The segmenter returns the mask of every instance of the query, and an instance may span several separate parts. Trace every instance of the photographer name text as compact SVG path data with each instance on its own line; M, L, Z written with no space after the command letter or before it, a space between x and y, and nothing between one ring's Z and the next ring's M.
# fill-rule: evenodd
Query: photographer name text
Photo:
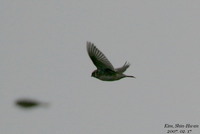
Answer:
M164 124L164 128L168 129L167 130L167 133L172 133L173 134L180 133L185 134L183 133L187 134L191 133L193 130L194 129L200 128L199 127L199 125L195 124L180 124L176 123L178 124Z

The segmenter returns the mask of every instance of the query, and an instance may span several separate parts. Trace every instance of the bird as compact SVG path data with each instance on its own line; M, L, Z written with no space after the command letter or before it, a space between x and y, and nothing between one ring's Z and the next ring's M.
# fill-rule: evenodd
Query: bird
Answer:
M106 56L93 44L95 43L88 42L86 43L87 49L87 51L89 56L93 63L97 68L97 69L92 72L91 77L94 77L100 80L105 81L114 81L119 80L123 78L129 77L130 78L136 78L135 76L127 75L123 74L127 69L130 65L128 62L124 62L126 63L121 67L117 68L114 68L110 61L106 58Z
M16 100L15 104L20 107L26 109L35 108L33 107L42 106L48 106L49 104L44 102L40 102L36 100L24 98Z

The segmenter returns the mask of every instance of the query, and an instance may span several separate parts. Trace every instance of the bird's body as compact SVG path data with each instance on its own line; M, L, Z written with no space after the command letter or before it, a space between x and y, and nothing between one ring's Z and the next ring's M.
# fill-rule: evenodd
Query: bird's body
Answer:
M93 43L89 42L87 42L87 49L89 56L93 62L94 64L97 68L97 70L93 71L92 76L93 77L97 78L104 81L113 81L121 79L127 77L136 78L133 76L131 76L123 74L130 65L126 62L122 67L114 69L114 67L112 65L102 52L95 47Z
M113 81L118 80L125 77L133 77L134 79L134 76L128 76L121 73L113 72L112 73L105 71L96 70L94 71L94 75L92 75L92 76L104 81Z

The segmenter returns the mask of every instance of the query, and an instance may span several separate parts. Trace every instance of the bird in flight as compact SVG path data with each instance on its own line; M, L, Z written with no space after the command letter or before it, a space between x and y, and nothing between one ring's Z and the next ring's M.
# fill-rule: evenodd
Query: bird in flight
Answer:
M134 76L127 75L123 74L130 65L129 63L125 62L125 63L122 67L118 68L114 68L113 66L103 53L92 43L91 42L87 42L87 51L89 56L94 64L97 68L98 69L93 71L91 76L101 80L104 81L114 81L119 80L126 77L135 78Z
M39 106L45 106L43 107L50 105L48 103L44 102L40 102L36 100L23 98L21 99L16 100L15 104L20 107L26 109L33 108Z

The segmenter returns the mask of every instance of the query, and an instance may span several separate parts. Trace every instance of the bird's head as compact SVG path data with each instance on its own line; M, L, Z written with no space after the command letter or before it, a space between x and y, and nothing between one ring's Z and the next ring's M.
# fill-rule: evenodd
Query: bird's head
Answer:
M97 71L96 70L92 72L91 77L97 77Z

